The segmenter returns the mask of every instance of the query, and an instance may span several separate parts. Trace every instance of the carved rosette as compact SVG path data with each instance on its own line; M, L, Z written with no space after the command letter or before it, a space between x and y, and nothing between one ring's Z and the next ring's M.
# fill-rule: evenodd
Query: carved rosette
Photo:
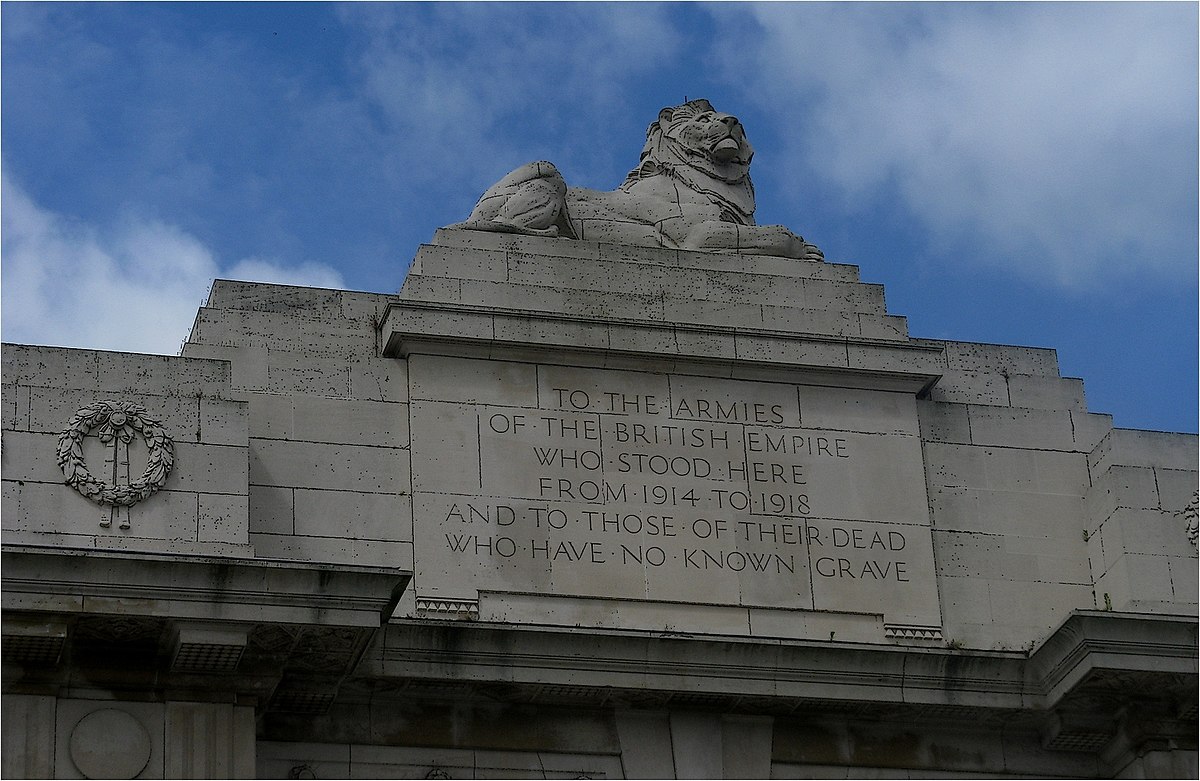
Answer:
M174 443L159 421L150 418L142 405L125 401L101 401L83 407L72 416L65 431L60 435L57 450L57 461L66 478L66 483L87 498L99 504L115 507L129 507L147 498L163 487L174 465ZM102 443L113 448L113 483L94 477L83 459L83 440L94 430ZM140 433L148 450L146 469L140 477L122 485L117 482L123 453L125 469L128 465L128 445Z

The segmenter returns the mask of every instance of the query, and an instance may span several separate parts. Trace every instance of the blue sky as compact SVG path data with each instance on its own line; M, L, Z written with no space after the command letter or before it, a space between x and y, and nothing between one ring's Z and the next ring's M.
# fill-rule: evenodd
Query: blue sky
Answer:
M440 226L463 219L482 190L513 167L536 158L554 161L572 184L611 190L635 164L646 126L663 106L702 96L741 118L757 151L753 170L760 224L783 223L820 246L831 261L859 264L863 280L885 284L890 313L907 316L913 336L1055 347L1065 376L1083 377L1091 411L1111 413L1120 427L1197 431L1197 27L1196 3L832 4L86 4L5 3L0 8L0 172L3 176L2 336L9 341L175 354L214 276L394 292L415 249Z

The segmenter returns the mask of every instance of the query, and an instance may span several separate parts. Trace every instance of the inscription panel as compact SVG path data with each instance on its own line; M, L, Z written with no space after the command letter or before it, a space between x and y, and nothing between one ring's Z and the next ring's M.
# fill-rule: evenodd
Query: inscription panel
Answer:
M891 623L940 626L922 457L914 400L901 394L855 390L846 404L830 403L831 389L675 375L411 356L409 372L425 400L411 402L416 593L423 598L474 599L479 590L874 614ZM509 388L513 377L527 377L532 370L534 388ZM460 385L470 375L474 402L464 402ZM814 428L805 417L806 391L814 401Z

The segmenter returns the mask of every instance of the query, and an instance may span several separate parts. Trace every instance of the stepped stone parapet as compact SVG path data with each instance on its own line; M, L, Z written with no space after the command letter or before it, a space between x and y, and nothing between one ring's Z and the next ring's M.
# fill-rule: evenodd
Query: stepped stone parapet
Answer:
M217 280L178 358L12 344L3 346L3 776L8 777L826 777L935 776L1195 777L1197 692L1196 436L1115 428L1109 415L1088 410L1082 379L1061 377L1055 350L917 338L885 304L884 290L784 228L753 225L752 187L731 173L715 201L677 203L679 219L628 209L655 197L679 122L703 124L714 165L748 166L750 147L732 119L694 101L660 115L621 195L572 190L540 164L489 189L467 222L442 229L418 249L398 294L339 291Z

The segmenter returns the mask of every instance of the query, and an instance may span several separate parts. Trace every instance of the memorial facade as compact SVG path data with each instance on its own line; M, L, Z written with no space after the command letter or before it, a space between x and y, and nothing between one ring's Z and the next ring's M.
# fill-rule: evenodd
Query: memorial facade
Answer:
M392 295L217 281L178 358L5 344L3 374L4 777L540 778L1195 777L1197 773L1197 437L1114 428L1110 416L1088 411L1081 380L1060 377L1053 350L914 338L855 267L826 261L818 249L784 227L755 225L749 142L736 119L698 100L662 112L627 183L611 194L570 188L550 163L530 163L489 189L471 216L418 249L401 292Z

